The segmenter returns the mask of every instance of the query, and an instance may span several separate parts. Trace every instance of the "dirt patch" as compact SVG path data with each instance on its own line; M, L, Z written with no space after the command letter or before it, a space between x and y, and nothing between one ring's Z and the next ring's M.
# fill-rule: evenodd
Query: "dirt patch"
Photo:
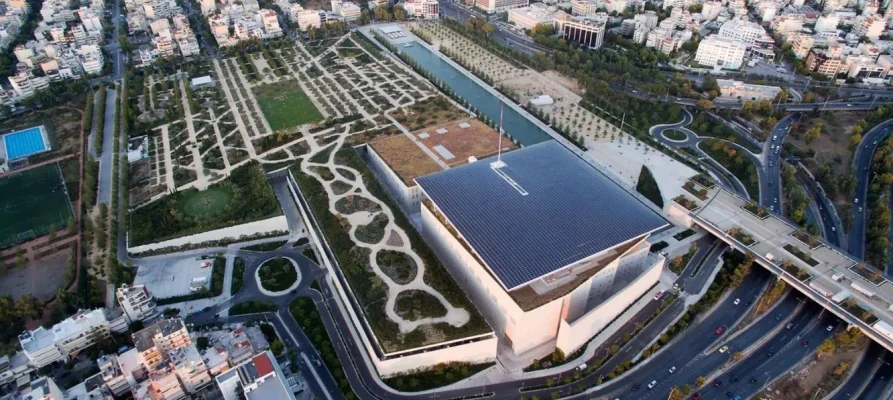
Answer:
M829 112L817 117L803 116L801 122L795 125L786 141L793 144L802 149L815 151L814 161L805 164L815 176L819 165L829 165L837 176L847 173L851 166L851 159L852 153L848 147L849 143L850 133L854 125L865 116L865 112ZM823 124L822 132L818 138L806 145L806 132L819 123Z
M863 349L859 348L826 356L818 360L814 359L797 369L787 377L773 384L757 397L767 400L793 400L808 399L821 389L827 394L840 385L848 375L849 371L856 366Z
M63 286L67 283L66 268L71 251L62 251L54 255L43 258L38 261L30 263L21 269L10 270L6 275L0 277L0 295L9 295L16 299L22 295L31 294L43 301L47 300L54 296L58 288Z

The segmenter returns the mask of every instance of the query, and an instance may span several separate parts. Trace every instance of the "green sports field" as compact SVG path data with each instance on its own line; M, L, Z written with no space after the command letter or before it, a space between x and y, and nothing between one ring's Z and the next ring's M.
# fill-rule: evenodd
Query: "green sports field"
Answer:
M65 189L64 181L58 164L50 164L0 179L0 229L0 248L4 248L47 234L52 225L58 230L64 229L72 212L70 201Z
M296 127L308 123L313 123L321 120L322 116L307 96L301 89L297 81L290 79L272 84L260 85L252 88L260 107L271 128L275 131Z

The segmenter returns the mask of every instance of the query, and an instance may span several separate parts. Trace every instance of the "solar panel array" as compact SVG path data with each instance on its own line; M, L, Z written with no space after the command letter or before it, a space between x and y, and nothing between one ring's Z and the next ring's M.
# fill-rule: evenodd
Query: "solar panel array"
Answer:
M575 262L668 224L663 218L583 160L556 142L548 141L505 154L501 158L507 165L499 170L528 193L524 194L490 167L491 158L416 179L432 200L489 267L508 291Z

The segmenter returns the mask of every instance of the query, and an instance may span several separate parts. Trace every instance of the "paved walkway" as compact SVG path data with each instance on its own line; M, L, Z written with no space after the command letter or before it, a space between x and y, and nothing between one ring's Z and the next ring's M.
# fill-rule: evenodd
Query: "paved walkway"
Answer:
M375 274L388 287L388 296L385 311L389 319L398 324L401 332L406 333L411 332L420 326L444 322L457 327L466 324L470 319L469 312L461 308L457 308L450 304L442 294L424 283L425 263L412 248L407 233L395 223L395 217L388 205L371 194L362 181L362 173L345 165L336 164L334 160L335 153L344 145L345 135L340 134L325 163L318 163L309 161L313 156L325 150L313 141L309 141L311 149L307 159L301 165L302 171L313 177L322 184L328 196L330 212L347 220L350 226L349 236L357 246L371 250L369 257L369 264ZM443 317L434 318L428 317L415 320L407 320L396 313L395 308L397 298L400 293L409 290L423 291L436 298L447 311ZM416 268L416 273L410 282L403 284L397 282L382 270L378 262L378 253L386 250L402 253L411 258ZM360 226L371 224L376 216L383 215L387 217L387 224L384 229L384 233L377 243L367 243L357 238L356 231ZM354 202L364 198L375 205L366 207L369 211L360 210L346 215L337 209L336 204L343 199ZM346 183L351 187L346 191L336 195L331 184L336 181ZM337 180L327 180L322 178L316 167L324 167L337 176ZM345 176L344 171L349 172L351 176Z

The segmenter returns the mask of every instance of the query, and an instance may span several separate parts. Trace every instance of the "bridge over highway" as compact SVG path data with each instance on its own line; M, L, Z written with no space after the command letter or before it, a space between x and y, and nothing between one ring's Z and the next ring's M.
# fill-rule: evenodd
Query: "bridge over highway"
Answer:
M755 261L783 279L790 285L853 326L858 327L874 340L893 352L893 283L885 279L882 273L850 257L839 249L816 238L808 238L800 234L801 228L768 212L760 213L744 199L724 189L715 186L706 189L706 196L685 195L688 208L675 201L668 206L671 218L684 225L698 225L740 251L753 256Z

